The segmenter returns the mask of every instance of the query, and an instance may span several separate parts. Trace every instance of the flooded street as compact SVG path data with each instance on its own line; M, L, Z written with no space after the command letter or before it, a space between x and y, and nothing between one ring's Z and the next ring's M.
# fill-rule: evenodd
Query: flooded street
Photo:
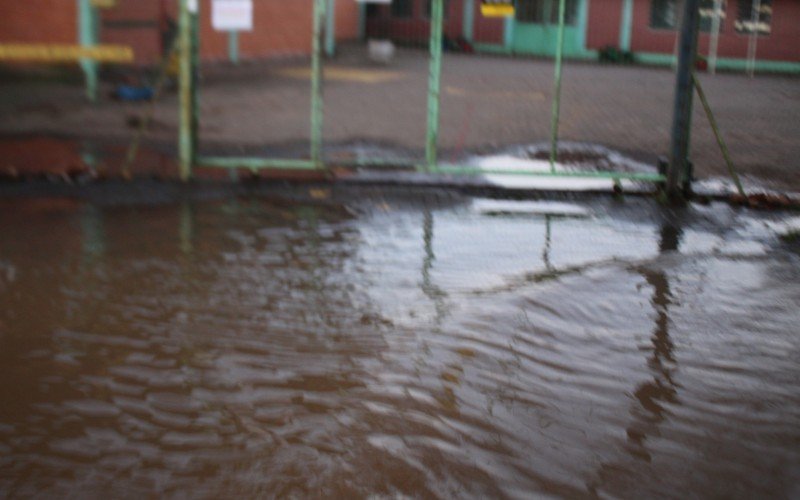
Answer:
M137 497L163 495L182 497L488 497L798 497L800 493L800 252L769 229L764 218L777 217L715 204L668 211L647 200L510 203L448 195L411 195L408 191L356 193L311 193L317 202L303 204L244 198L150 206L111 206L64 199L3 200L0 211L0 497Z

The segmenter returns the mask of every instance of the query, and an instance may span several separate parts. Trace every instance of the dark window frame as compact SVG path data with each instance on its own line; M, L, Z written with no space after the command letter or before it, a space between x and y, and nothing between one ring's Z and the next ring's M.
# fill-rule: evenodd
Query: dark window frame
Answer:
M423 10L423 19L430 20L432 11L432 0L425 0L425 7ZM451 4L450 0L444 0L444 20L448 20L449 16L449 12Z
M750 37L753 33L752 27L746 27L751 24L752 16L752 10L755 0L737 0L737 15L734 21L734 30L737 34ZM757 36L770 36L772 33L772 23L774 16L773 0L761 0L761 9L758 22L759 28L762 23L766 23L766 30L757 30Z
M414 17L414 8L415 0L393 0L390 6L390 17L394 19L410 19Z
M558 25L558 14L559 0L517 0L515 8L515 21L522 23L549 25ZM567 0L565 21L565 25L570 26L576 26L578 21L580 5L581 0Z
M649 28L658 31L677 31L679 28L680 19L683 7L683 0L651 0L650 5ZM714 0L701 0L700 5L701 16L700 23L700 32L705 33L709 33L713 24L714 4ZM663 23L658 22L656 4L673 5L674 11L673 24ZM720 33L724 32L727 18L728 8L727 4L729 0L723 0L722 4L720 24Z

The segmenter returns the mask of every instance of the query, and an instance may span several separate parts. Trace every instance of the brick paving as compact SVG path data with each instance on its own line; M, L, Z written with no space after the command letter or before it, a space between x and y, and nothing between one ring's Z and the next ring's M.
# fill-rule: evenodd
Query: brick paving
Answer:
M548 61L447 53L443 68L440 142L445 160L477 151L491 152L513 145L545 142L549 139L553 65ZM567 62L564 72L561 139L599 144L651 163L668 150L672 108L674 74L667 68L626 67ZM221 148L227 151L304 151L309 135L309 85L302 71L303 60L277 63L249 63L236 68L221 66L203 68L201 133L204 148ZM335 69L325 87L325 138L327 146L356 143L403 150L419 156L424 148L426 114L427 60L425 51L402 50L390 66L370 66L361 48L352 48L325 64ZM769 186L800 191L800 126L800 80L796 77L758 75L753 79L740 74L701 75L701 79L737 166L744 175ZM85 104L75 84L0 82L0 134L40 133L84 139L126 141L131 135L130 116L142 113L146 106L104 100L96 107ZM696 101L691 155L699 178L725 175L724 163L700 105ZM150 142L173 144L177 129L176 95L168 94L159 102Z

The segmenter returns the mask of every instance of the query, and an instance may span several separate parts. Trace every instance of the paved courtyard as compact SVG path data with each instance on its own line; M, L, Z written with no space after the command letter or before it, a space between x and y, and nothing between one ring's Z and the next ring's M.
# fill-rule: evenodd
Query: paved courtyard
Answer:
M444 159L456 159L473 152L493 152L514 145L546 142L549 138L553 69L552 61L455 54L447 53L444 59L440 142ZM207 65L203 68L201 133L203 149L225 151L302 152L309 138L309 91L307 62L294 60L277 63L248 63L235 68L228 65ZM361 144L421 154L425 138L427 73L426 51L402 49L393 63L382 67L369 64L361 47L354 47L326 63L324 135L327 147ZM674 73L667 68L625 67L572 62L564 66L561 139L603 145L650 163L668 152L674 81ZM701 79L735 162L743 174L763 184L800 191L800 143L798 136L800 113L800 78L762 75L751 78L740 74L701 75ZM148 105L119 103L105 97L99 105L86 105L76 84L0 81L0 134L41 133L64 137L123 143L132 136L131 117L143 114ZM725 176L724 163L700 104L696 101L691 155L698 177ZM155 144L174 145L177 131L176 94L168 92L157 105L156 118L148 140Z

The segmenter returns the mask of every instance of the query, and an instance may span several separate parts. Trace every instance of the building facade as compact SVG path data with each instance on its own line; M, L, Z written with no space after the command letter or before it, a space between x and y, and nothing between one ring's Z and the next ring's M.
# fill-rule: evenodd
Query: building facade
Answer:
M682 4L681 0L566 0L565 55L572 58L595 58L599 50L610 47L633 52L640 61L653 64L672 64ZM754 0L721 0L716 48L717 67L727 69L744 69L749 51L755 49L756 69L771 71L800 72L800 0L760 0L760 11L754 15ZM484 18L480 12L480 0L446 0L445 35L454 39L463 38L480 51L546 56L555 55L559 0L516 0L515 17L503 19ZM430 0L393 0L392 5L372 5L367 15L367 36L392 38L401 42L424 40L429 30ZM713 51L715 0L701 0L700 54L706 58Z
M177 19L178 0L114 0L114 7L98 9L100 43L119 44L133 47L136 64L152 64L159 60ZM313 0L254 0L254 31L240 33L238 37L238 55L244 59L279 57L310 54L311 48ZM77 44L79 27L77 4L82 0L0 0L0 43ZM204 60L223 60L229 56L230 44L228 34L215 31L211 24L211 0L200 0L201 18L201 55ZM354 0L330 2L334 10L329 31L341 40L358 38L361 24L359 6Z
M701 0L702 18L699 48L701 56L717 55L719 69L744 69L748 55L755 54L755 69L800 73L800 0L760 0L760 12L754 16L753 4L759 0L717 0L721 7L717 32L715 21L715 0ZM595 58L600 50L610 47L633 52L639 61L652 64L672 64L675 50L682 0L566 0L565 55L571 58ZM462 39L478 51L551 57L555 53L559 0L515 0L516 12L512 18L486 18L480 14L480 0L445 0L445 36L452 40ZM401 43L426 45L429 37L431 0L394 0L388 5L360 3L355 0L327 0L331 14L327 20L326 49L333 54L336 41L356 39L362 36L391 39ZM307 55L311 49L312 12L313 0L254 0L254 31L239 34L237 42L238 56L244 59ZM132 46L137 64L152 64L160 58L177 15L178 0L114 0L115 7L99 10L100 42ZM78 0L0 0L0 43L76 43L78 29ZM227 34L215 31L211 25L211 0L201 0L201 53L204 60L223 60L229 57L232 43Z

